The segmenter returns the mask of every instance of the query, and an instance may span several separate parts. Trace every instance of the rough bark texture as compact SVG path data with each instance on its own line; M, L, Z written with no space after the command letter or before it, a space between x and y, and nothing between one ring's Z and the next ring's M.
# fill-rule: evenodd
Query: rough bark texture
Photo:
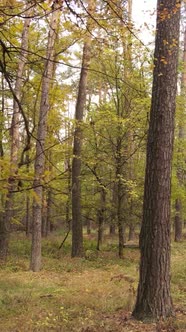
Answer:
M9 239L11 222L13 205L13 191L17 185L16 176L18 169L18 158L20 135L19 131L20 125L20 114L19 105L14 98L13 105L13 113L11 127L11 137L10 160L10 174L8 180L8 192L6 196L5 201L4 213L1 214L0 219L0 259L5 260L8 253ZM29 29L31 18L29 18L31 10L29 4L26 9L26 14L29 16L25 20L22 35L21 46L21 50L18 62L18 66L14 92L18 100L21 100L23 78L24 70L27 59L28 39Z
M31 251L31 256L30 269L35 272L39 271L41 267L41 236L42 214L42 177L44 169L45 163L45 154L44 152L46 135L47 125L47 119L50 105L49 102L49 94L51 81L54 73L54 66L53 64L55 48L55 43L57 35L57 30L59 22L60 13L59 9L61 8L62 2L60 1L53 1L53 10L51 16L48 38L47 50L45 66L44 71L42 82L41 97L39 117L38 128L37 133L36 152L36 156L34 170L34 181L33 185L34 189L33 216L32 246Z
M148 134L147 153L146 171L144 195L143 218L140 239L141 258L140 271L140 277L137 296L137 300L133 314L137 319L154 319L165 318L172 315L172 303L170 291L170 220L171 166L174 131L174 122L177 76L177 68L180 10L180 1L174 0L158 0L157 15L157 25L155 47L153 82L150 121L150 125Z
M78 93L75 113L76 125L74 132L73 156L72 167L72 254L71 252L72 257L79 257L83 256L83 230L81 210L81 178L80 180L81 172L81 159L82 141L83 137L81 124L82 125L83 118L86 101L87 77L91 54L91 36L90 34L92 22L92 18L90 16L87 23L87 36L83 48L82 65L80 77ZM94 11L95 7L95 1L89 0L88 11L91 15Z

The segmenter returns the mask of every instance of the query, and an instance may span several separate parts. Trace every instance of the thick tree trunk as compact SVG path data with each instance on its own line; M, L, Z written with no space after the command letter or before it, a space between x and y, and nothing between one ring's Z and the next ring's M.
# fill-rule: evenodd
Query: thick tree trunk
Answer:
M90 16L87 23L87 36L83 48L82 65L79 84L78 94L75 113L76 124L74 132L73 156L72 167L72 248L71 257L80 257L84 255L83 246L83 230L81 210L81 161L82 141L83 137L82 132L82 125L85 105L86 103L87 77L89 65L90 65L91 51L91 37L90 32L92 29L92 19ZM88 11L92 16L95 9L95 1L89 0Z
M37 131L36 154L35 164L34 169L34 181L33 185L34 189L33 216L33 224L32 241L31 256L30 269L35 272L39 271L41 267L41 236L42 214L42 177L44 169L45 161L45 152L44 154L47 125L47 119L50 106L49 99L49 95L51 82L54 72L54 66L53 62L55 54L55 45L57 34L57 30L59 22L60 14L60 9L62 5L62 1L53 1L53 10L51 16L48 38L47 50L46 59L43 77L42 82L41 95L41 99L39 117L38 127Z
M20 113L19 106L16 100L14 98L13 105L13 113L11 127L11 137L10 160L10 174L8 180L7 188L8 192L6 196L5 202L4 213L1 214L0 223L0 259L5 260L7 256L8 252L9 240L10 231L13 206L13 191L17 184L16 177L18 169L18 158L20 135L19 131L20 125ZM20 101L22 93L22 87L23 75L25 66L27 59L28 39L29 29L31 18L29 18L30 12L31 12L30 5L27 4L26 13L29 17L25 19L24 24L22 35L20 56L18 62L17 76L16 79L14 92L18 100Z
M172 303L170 291L170 205L171 183L171 166L174 132L174 121L177 80L177 71L179 36L180 8L180 1L174 0L158 0L157 15L157 23L155 47L153 81L150 123L148 135L147 152L146 170L144 194L143 217L140 239L141 260L140 267L140 277L137 296L137 300L133 314L137 319L154 319L165 318L172 315Z

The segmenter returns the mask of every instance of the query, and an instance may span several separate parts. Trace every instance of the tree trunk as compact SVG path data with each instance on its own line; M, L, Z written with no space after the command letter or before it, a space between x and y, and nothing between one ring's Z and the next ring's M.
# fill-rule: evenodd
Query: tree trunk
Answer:
M51 226L53 221L52 218L52 190L51 187L48 191L47 204L47 237L50 234L52 226L51 228Z
M0 259L5 260L8 254L9 238L10 233L11 223L13 204L13 191L16 187L17 184L16 177L18 170L18 158L20 135L19 131L20 125L20 113L19 106L17 102L14 97L13 106L13 113L11 127L11 136L10 159L10 170L7 187L8 192L6 196L5 202L4 213L1 214L0 223ZM29 3L26 8L26 14L29 18L25 18L23 30L22 35L20 56L18 62L18 66L16 79L14 92L17 99L20 101L22 93L23 74L28 55L27 51L28 47L28 40L29 28L31 19L29 16L31 11Z
M1 74L1 102L0 119L0 157L3 157L4 153L3 146L3 134L4 122L4 118L5 102L5 87L3 74Z
M131 241L135 240L136 236L135 235L135 225L132 223L130 223L129 228L129 235L128 240Z
M91 221L87 215L87 235L90 235L91 233Z
M183 120L183 118L185 115L185 108L186 94L185 96L186 90L186 27L185 25L184 36L184 41L183 62L183 68L181 80L181 95L183 99L183 106L181 110L181 114L180 119L178 126L178 138L179 142L178 155L182 155L181 159L185 153L185 147L186 131L185 124ZM176 212L175 219L175 241L177 242L181 241L182 237L182 203L180 198L178 197L175 202L175 208ZM178 183L183 186L184 180L184 168L179 165L178 164L177 171L177 175ZM186 15L186 4L184 5L185 13ZM185 161L186 163L186 158Z
M140 277L136 303L133 314L136 318L153 320L154 319L165 318L172 315L172 303L170 291L170 206L171 184L171 166L174 132L174 124L175 106L177 82L177 68L178 56L179 34L180 10L180 1L174 0L158 0L157 15L157 24L155 45L154 64L152 96L149 131L148 134L146 172L144 193L143 216L142 226L140 236L141 263L140 264Z
M41 267L41 236L42 214L42 177L44 169L45 163L45 151L44 153L46 135L47 127L47 119L50 106L49 102L49 98L50 86L52 78L54 74L54 64L53 62L55 54L55 44L57 36L57 30L59 22L60 14L60 9L62 5L62 1L53 1L53 10L51 14L50 26L49 28L47 50L46 59L43 77L42 81L41 96L40 108L38 126L37 133L36 152L36 156L34 170L34 181L33 185L34 189L33 216L33 224L32 241L31 256L30 269L35 272L39 271Z
M26 218L25 225L26 235L28 238L31 232L31 225L30 210L30 198L28 195L26 198Z
M175 227L175 242L180 242L182 239L182 226L181 209L181 203L180 199L177 199L175 203L175 209L176 211L174 223Z
M109 233L110 231L110 235L115 235L116 229L115 224L111 224L110 226Z
M90 32L92 29L92 18L89 16L87 24L87 34L83 49L82 64L79 85L77 101L76 105L75 116L76 124L74 132L73 154L72 169L72 248L71 257L80 257L84 255L83 246L83 230L81 210L81 161L82 141L83 137L82 132L82 126L84 110L86 102L87 78L88 71L90 63L91 53L91 36ZM88 12L92 15L95 9L95 1L89 0L88 7Z
M47 200L46 195L47 195L45 191L43 189L42 197L43 195L42 200L42 228L41 226L42 237L47 237L48 233L47 222L47 211L48 213L47 206Z
M119 256L119 258L123 259L123 251L125 239L124 238L124 216L123 205L125 193L121 179L123 174L122 166L121 145L121 132L120 119L120 115L118 115L118 122L119 120L118 129L118 133L116 149L116 183L117 203L116 214L118 229L119 250L118 252Z
M100 199L101 205L99 210L98 211L98 233L97 246L97 250L100 250L101 244L102 246L103 238L103 234L104 228L103 230L104 225L105 213L106 194L105 188L102 188L100 194Z
M30 209L31 211L31 206L30 197L28 193L26 193L26 218L25 225L26 235L28 238L32 230L31 220ZM27 167L27 171L29 174L29 151L27 151L26 160L27 164L26 169Z

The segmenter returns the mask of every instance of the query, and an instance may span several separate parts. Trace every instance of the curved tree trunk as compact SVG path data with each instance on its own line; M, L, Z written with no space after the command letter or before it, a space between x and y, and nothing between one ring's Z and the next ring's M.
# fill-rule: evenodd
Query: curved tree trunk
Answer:
M144 194L143 217L140 239L141 260L140 269L140 277L137 296L137 300L133 314L137 319L154 319L165 318L172 315L172 303L170 291L170 206L171 184L171 167L174 132L174 125L175 105L177 85L177 68L178 56L179 34L180 10L181 1L173 0L158 0L157 15L157 23L155 47L153 81L150 121L148 136L146 170Z

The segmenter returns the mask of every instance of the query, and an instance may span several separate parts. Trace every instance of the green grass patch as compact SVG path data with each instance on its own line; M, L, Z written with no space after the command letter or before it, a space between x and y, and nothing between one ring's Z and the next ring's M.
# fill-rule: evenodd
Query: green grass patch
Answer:
M43 332L48 331L76 332L133 331L137 332L144 331L150 332L165 331L177 331L182 332L186 331L186 318L185 314L186 306L186 268L185 264L186 252L185 242L172 244L172 294L177 314L177 318L161 325L151 324L146 325L129 319L135 300L138 281L139 249L124 248L124 260L118 258L116 247L116 239L108 238L104 243L101 251L96 252L96 239L85 239L86 258L70 258L70 236L60 251L59 249L62 235L54 234L49 238L43 240L43 267L39 273L29 272L30 240L24 238L24 234L18 234L12 239L10 249L11 254L6 264L1 266L0 273L1 282L0 287L0 331L7 332L20 331L18 332L33 331Z

